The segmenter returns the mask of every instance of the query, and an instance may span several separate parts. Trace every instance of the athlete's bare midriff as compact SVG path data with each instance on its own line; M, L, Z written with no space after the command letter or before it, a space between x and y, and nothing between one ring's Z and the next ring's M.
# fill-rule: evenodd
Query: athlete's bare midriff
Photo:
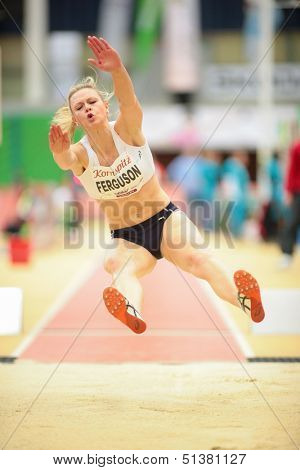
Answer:
M138 224L148 219L168 205L170 199L166 193L161 187L156 175L153 176L140 190L140 191L132 195L121 199L103 200L98 200L101 208L109 225L112 230L130 226Z
M142 187L139 191L130 196L116 199L96 199L100 206L109 225L112 230L127 227L141 223L154 215L168 205L170 198L162 188L155 173ZM88 157L86 152L79 142L72 147L77 149L77 155L79 158L79 164L77 168L73 168L73 172L77 176L81 174L83 169L87 167L88 163ZM130 145L143 145L145 141L137 142L130 140L128 136L121 134L122 138ZM116 148L114 154L112 161L117 153Z

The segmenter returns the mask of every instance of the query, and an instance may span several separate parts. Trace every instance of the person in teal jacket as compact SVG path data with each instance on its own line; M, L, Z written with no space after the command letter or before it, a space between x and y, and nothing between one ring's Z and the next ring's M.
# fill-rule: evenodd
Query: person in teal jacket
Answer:
M248 162L248 154L242 151L236 151L223 163L221 176L222 180L222 184L227 202L232 204L232 209L228 223L228 227L231 233L236 237L242 236L244 226L247 216L249 205L249 186L250 180L247 168Z
M275 210L274 216L278 219L282 215L284 195L283 186L283 172L280 163L279 159L278 154L274 153L271 160L268 163L266 167L267 174L269 178L270 182L271 190L270 200L274 206L274 212Z
M199 224L206 230L214 230L218 229L219 222L218 219L219 212L216 203L218 185L220 180L220 157L217 152L210 150L205 150L202 160L198 178L199 183L197 196L193 204L195 211L201 206L202 211L200 220L198 213L195 212L195 220L199 220Z

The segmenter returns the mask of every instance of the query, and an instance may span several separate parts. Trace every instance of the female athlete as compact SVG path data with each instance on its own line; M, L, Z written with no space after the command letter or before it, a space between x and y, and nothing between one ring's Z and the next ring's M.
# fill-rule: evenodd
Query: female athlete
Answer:
M101 71L110 72L119 108L118 116L115 122L108 122L108 97L96 87L94 80L89 77L70 89L67 105L59 109L54 117L49 134L49 145L58 166L64 170L71 170L81 182L89 195L98 201L110 227L113 241L112 246L107 252L104 267L112 276L112 285L104 290L103 297L108 311L136 333L143 333L147 326L141 316L142 292L140 278L151 271L159 259L164 258L181 269L207 281L219 297L235 306L240 307L256 322L263 321L264 313L258 283L250 274L242 270L235 272L232 280L227 274L212 251L204 248L201 234L185 213L174 205L160 185L156 175L152 154L142 131L143 112L135 93L133 85L117 51L104 39L89 35L87 42L95 57L88 61ZM71 144L75 126L81 126L86 135L78 142Z

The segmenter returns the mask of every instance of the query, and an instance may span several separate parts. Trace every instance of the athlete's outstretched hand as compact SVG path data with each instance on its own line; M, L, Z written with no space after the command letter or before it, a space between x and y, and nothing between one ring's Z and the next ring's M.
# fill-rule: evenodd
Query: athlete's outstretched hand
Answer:
M112 72L120 67L122 64L121 58L116 50L112 48L108 42L102 38L98 38L95 36L88 36L87 43L90 48L93 52L96 58L89 58L88 61L93 65L103 71Z
M59 125L52 125L50 129L49 136L49 146L52 153L56 154L60 154L66 152L70 147L70 139L67 132L63 132Z

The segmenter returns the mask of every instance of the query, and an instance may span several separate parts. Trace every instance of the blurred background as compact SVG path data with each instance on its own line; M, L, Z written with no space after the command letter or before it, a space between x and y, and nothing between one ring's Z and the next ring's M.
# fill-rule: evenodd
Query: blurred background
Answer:
M48 147L48 130L54 111L65 102L69 88L84 76L97 74L88 65L87 59L90 55L86 42L87 35L102 35L119 51L134 83L136 93L144 109L144 131L154 155L160 180L174 201L183 205L196 224L206 233L225 233L226 248L240 247L249 260L268 259L269 269L294 267L289 278L275 278L273 286L297 287L299 226L300 160L299 130L300 126L300 15L299 2L287 0L73 0L0 0L1 89L0 206L2 285L24 285L20 271L8 267L20 263L32 273L39 260L59 252L85 224L101 220L96 204L89 200L76 179L68 172L61 171L54 162ZM102 73L99 79L100 86L111 92L112 85L108 74ZM110 119L115 120L117 112L116 102L112 100L110 107Z
M13 201L19 200L15 209L21 217L31 214L33 220L47 218L43 222L52 225L61 215L63 199L72 199L80 190L69 175L61 171L54 163L48 148L47 137L50 120L56 108L63 103L70 87L84 75L96 73L86 64L89 53L86 43L87 34L103 35L119 52L133 79L136 91L144 109L144 130L163 176L179 184L187 200L202 199L211 205L214 198L223 201L236 200L229 229L236 236L247 236L265 239L276 238L284 204L284 181L289 149L299 132L300 112L300 12L295 1L255 0L94 0L11 0L0 2L0 23L2 100L2 125L0 155L1 228L12 222ZM105 73L100 76L100 85L111 91L109 76ZM201 223L206 229L217 228L219 220L208 220ZM116 118L115 102L111 106L111 119ZM218 217L210 209L210 219ZM201 225L200 216L195 221ZM51 208L52 220L48 217Z
M0 0L0 345L2 424L5 448L61 449L166 448L240 449L297 448L294 439L299 438L299 365L286 363L300 362L300 253L300 0ZM267 318L260 324L252 323L242 311L218 299L205 281L193 278L163 259L142 281L145 301L142 312L148 326L144 335L135 335L106 311L102 301L102 292L112 281L102 267L105 244L102 236L104 223L96 202L91 201L71 172L58 169L48 148L48 132L53 113L64 104L69 88L85 75L97 75L88 65L87 35L102 35L121 53L144 111L144 133L153 152L160 181L174 202L184 209L203 233L205 241L217 249L217 256L231 274L236 268L249 270L260 283ZM109 75L101 72L98 85L112 91ZM110 120L115 120L118 106L113 98L110 104ZM57 371L61 363L76 362L76 366ZM244 364L248 362L279 362L283 364Z

